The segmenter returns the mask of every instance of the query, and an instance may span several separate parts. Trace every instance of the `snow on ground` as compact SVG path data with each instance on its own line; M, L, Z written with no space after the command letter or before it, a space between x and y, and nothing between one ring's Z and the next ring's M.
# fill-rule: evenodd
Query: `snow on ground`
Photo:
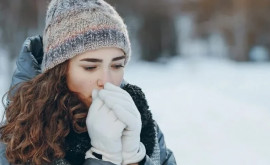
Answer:
M237 165L241 164L246 165L270 165L270 122L270 103L267 98L270 98L270 63L236 63L228 61L206 60L188 60L176 58L167 64L150 64L148 63L132 64L128 67L126 75L126 80L140 86L144 90L154 117L157 121L165 135L167 146L173 150L178 164L189 165Z
M270 103L267 98L270 98L270 63L237 63L224 60L196 59L185 59L177 57L171 60L167 64L163 63L157 63L135 62L129 64L125 76L126 80L141 87L145 93L155 120L157 121L164 134L167 145L174 153L178 164L189 165L250 165L270 165ZM4 93L11 78L6 76L0 68L0 95Z

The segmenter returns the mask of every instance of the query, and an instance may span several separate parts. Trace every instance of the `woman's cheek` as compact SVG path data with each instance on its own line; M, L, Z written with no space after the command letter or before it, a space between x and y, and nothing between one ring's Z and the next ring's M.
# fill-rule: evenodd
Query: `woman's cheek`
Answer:
M90 80L84 79L85 80L81 80L78 84L78 88L80 88L79 92L80 90L80 94L81 93L87 98L91 97L93 88L94 88L94 82Z
M114 85L119 86L120 86L123 80L124 73L122 72L120 73L119 73L115 75L114 76L115 80L114 81Z
M94 85L93 87L94 83L92 81L88 81L87 83L84 81L81 82L80 83L79 81L78 86L79 84L78 89L79 87L78 92L82 101L88 106L90 106L92 102L92 90L94 89Z
M90 79L89 81L86 76L82 74L73 74L70 78L68 82L68 86L71 91L79 93L79 94L84 96L85 97L90 97L91 95L91 89L93 85L93 83Z

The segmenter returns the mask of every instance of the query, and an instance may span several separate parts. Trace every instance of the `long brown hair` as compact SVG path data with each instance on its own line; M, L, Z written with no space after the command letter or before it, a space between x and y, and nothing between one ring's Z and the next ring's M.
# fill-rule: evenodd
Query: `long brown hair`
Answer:
M67 86L66 77L68 66L68 61L60 64L44 73L41 74L29 81L19 84L15 94L11 98L12 89L8 92L10 103L6 110L6 123L0 127L1 140L7 144L6 153L7 158L10 163L21 164L29 163L32 164L46 164L51 162L56 159L65 157L64 144L64 139L69 133L71 128L78 133L87 131L85 121L88 109L84 103L80 101L76 93L70 91Z

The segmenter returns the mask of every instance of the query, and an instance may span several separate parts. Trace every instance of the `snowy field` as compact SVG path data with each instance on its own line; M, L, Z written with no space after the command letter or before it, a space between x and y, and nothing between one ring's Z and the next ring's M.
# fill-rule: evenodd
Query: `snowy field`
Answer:
M144 62L130 63L126 72L125 79L129 82L137 85L141 87L145 93L152 112L156 120L164 133L167 145L174 153L178 164L187 165L270 165L270 102L268 101L270 97L270 63L237 63L224 60L209 60L175 58L166 63L151 64ZM6 63L4 59L0 57L1 70L0 71L0 92L1 96L7 88L10 81L10 76L7 76L4 67Z
M157 64L141 63L137 65L130 65L126 74L126 80L136 84L143 88L148 99L150 107L156 119L165 135L167 146L173 150L178 164L189 165L270 165L270 104L269 100L270 96L270 63L236 63L227 61L207 60L185 60L180 58L176 58L167 64Z

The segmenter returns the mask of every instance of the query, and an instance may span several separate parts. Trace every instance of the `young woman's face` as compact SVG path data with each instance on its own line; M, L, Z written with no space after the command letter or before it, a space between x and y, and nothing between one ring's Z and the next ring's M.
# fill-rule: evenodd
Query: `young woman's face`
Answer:
M72 91L77 93L82 101L88 106L90 106L92 101L92 97L91 97L93 89L100 89L104 88L104 83L109 82L115 85L120 86L123 79L124 71L124 66L126 57L124 53L121 49L117 48L102 48L100 49L88 51L82 54L76 56L69 61L67 76L67 82L68 88Z

